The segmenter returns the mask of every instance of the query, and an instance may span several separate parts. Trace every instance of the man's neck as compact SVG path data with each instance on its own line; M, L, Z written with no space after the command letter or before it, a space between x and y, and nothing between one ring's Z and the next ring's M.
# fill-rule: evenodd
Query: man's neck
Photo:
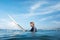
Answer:
M35 26L31 27L34 28L34 27Z

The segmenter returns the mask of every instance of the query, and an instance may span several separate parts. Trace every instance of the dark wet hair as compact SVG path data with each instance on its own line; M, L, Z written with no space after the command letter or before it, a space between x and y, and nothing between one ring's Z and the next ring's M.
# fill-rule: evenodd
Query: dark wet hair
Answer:
M34 22L30 22L30 24L34 24Z

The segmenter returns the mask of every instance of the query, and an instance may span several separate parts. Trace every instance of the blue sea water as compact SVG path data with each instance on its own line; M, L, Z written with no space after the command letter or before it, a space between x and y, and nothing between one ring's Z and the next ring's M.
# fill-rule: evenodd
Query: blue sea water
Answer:
M36 32L28 32L30 31L23 32L19 30L5 30L1 29L0 32L0 40L60 40L60 31L58 30L39 30Z

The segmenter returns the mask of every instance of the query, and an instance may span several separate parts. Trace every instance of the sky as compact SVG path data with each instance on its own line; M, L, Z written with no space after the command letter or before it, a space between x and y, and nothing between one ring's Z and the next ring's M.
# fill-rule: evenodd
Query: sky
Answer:
M60 28L60 0L0 0L0 29L20 29L20 27L17 27L17 25L13 23L13 22L9 17L8 15L12 16L15 21L21 26L25 29L31 30L29 29L31 29L30 24L30 22L34 22L35 23L35 27L38 29L46 29L44 30L51 29L55 29Z

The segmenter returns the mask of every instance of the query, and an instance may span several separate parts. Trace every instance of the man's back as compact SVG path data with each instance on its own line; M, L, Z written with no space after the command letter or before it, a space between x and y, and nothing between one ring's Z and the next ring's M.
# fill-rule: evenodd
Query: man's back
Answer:
M29 31L33 32L37 32L37 29L35 28L31 28L31 30Z
M30 22L30 26L32 27L30 31L32 32L36 32L37 30L34 25L34 22Z

